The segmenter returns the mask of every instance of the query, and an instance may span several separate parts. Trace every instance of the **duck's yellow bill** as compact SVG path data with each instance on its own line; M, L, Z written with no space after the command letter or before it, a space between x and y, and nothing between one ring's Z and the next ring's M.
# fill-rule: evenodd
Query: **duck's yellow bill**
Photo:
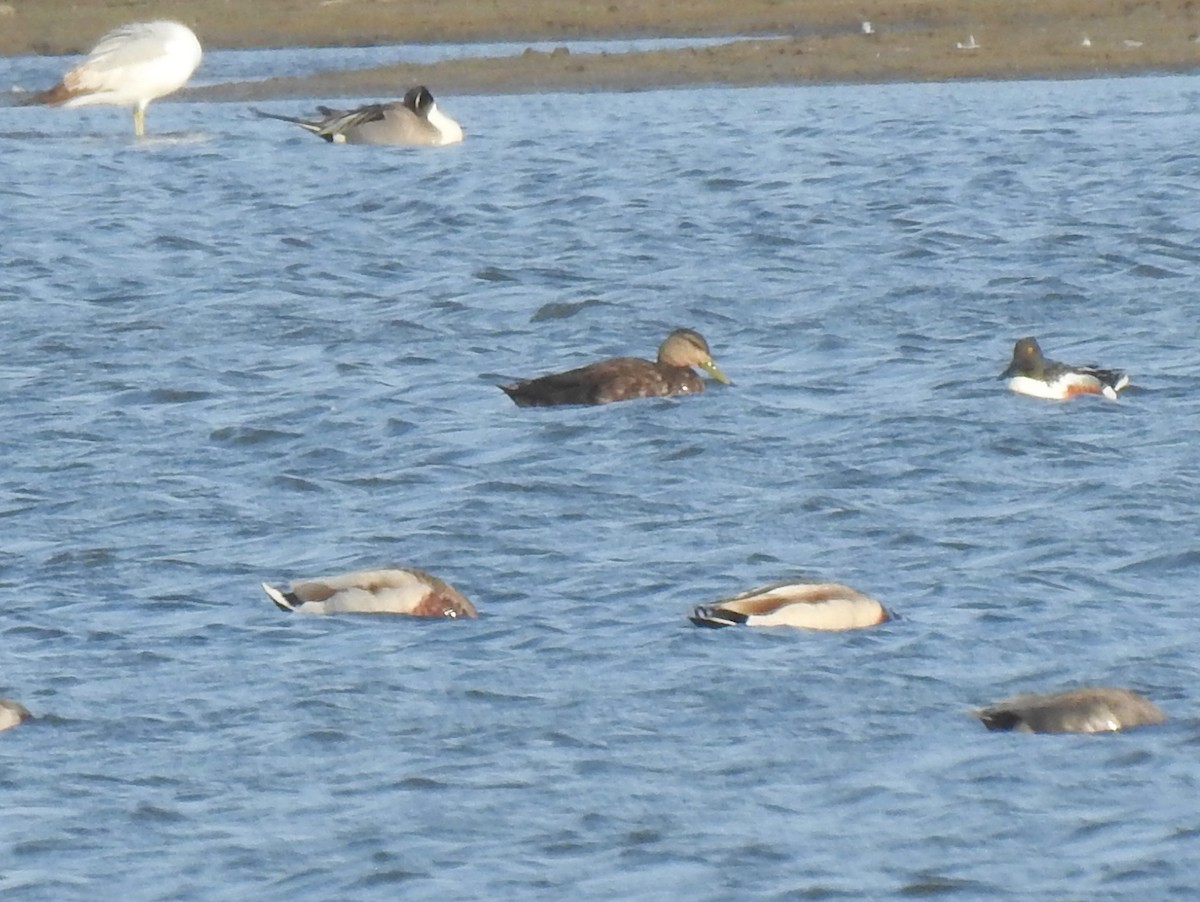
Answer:
M713 361L710 359L700 363L701 368L703 369L717 381L723 384L732 385L733 383Z

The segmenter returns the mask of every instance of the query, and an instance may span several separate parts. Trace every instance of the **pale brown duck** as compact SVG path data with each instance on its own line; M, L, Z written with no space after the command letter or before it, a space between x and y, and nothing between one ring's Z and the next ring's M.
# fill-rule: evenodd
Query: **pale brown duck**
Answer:
M283 610L308 614L355 613L393 614L437 618L474 618L478 616L475 606L451 585L424 571L412 568L393 568L350 572L333 576L293 581L286 591L263 582L262 587L275 604Z
M690 618L697 626L718 627L741 625L756 627L774 627L783 626L815 630L848 630L872 626L888 621L892 616L878 600L843 584L826 582L779 582L752 589L735 596L696 608Z
M1113 687L1086 687L1077 689L1046 693L1027 693L1014 696L973 712L989 730L1009 730L1027 733L1088 733L1117 731L1143 725L1163 723L1167 717L1153 702L1128 689Z

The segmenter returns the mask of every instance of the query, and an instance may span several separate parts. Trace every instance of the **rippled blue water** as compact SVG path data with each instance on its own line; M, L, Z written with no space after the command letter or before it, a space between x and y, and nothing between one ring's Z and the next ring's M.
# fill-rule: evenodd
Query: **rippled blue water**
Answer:
M1196 802L1200 641L1194 623L1200 528L1197 381L1200 80L1165 77L1086 81L440 97L469 133L464 145L433 152L330 146L231 104L155 103L141 143L121 110L5 109L0 141L2 455L0 462L1 693L24 701L41 719L1 736L0 891L27 899L869 898L1187 898L1200 871ZM517 410L492 383L620 353L647 354L677 324L702 330L736 385L694 397L587 409ZM268 602L258 583L391 562L425 567L454 582L481 607L481 620L455 623L285 616ZM685 619L690 606L789 575L840 579L882 598L901 619L854 636L695 629ZM989 735L966 711L1012 692L1096 682L1129 685L1160 701L1170 723L1107 738ZM1127 368L1139 389L1115 403L1089 397L1062 405L1010 395L995 378L1026 333L1057 357Z

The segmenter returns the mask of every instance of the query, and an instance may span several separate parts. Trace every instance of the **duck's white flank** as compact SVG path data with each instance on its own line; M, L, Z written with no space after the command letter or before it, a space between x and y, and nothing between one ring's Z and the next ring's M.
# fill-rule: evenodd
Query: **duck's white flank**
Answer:
M32 718L32 714L24 706L17 702L9 699L0 699L0 732L16 726L23 722Z
M1050 381L1024 376L1014 376L1009 381L1009 388L1014 392L1038 398L1054 400L1066 400L1081 394L1101 394L1109 400L1118 400L1118 392L1129 384L1128 375L1122 375L1115 384L1110 386L1096 377L1084 372L1067 372Z

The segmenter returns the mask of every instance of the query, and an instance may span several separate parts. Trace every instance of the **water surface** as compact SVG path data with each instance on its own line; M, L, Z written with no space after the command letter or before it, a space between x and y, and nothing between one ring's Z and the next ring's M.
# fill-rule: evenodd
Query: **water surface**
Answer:
M1186 898L1200 869L1195 799L1199 640L1192 626L1200 534L1197 380L1200 81L1174 77L1069 82L732 89L438 98L468 131L463 145L435 151L329 146L283 123L255 120L241 104L158 103L150 108L147 140L135 142L123 110L6 109L0 136L2 434L0 583L5 595L1 689L43 717L0 738L5 809L0 888L16 899L771 898ZM585 409L517 410L493 384L621 353L647 355L677 325L700 329L736 385L693 397ZM453 582L480 606L477 622L290 617L271 606L258 583L388 563L422 566ZM854 636L694 629L690 606L787 576L840 579L884 599L900 619ZM1157 699L1172 719L1165 726L1107 738L990 735L966 712L1012 692L1098 682L1132 686ZM997 380L1018 337L1033 334L1053 357L1129 369L1138 391L1058 405L1008 394Z

